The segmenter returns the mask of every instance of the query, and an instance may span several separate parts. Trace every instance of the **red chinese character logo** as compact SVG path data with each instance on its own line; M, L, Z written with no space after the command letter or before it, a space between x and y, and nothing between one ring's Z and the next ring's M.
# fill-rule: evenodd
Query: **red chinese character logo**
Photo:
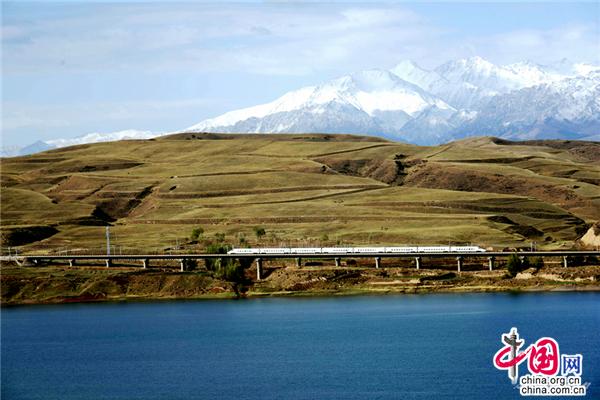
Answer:
M524 344L524 340L519 340L519 336L516 328L512 328L510 332L502 335L502 343L506 345L497 351L493 359L494 366L499 369L508 371L508 376L515 385L518 378L518 365L528 359L528 366L531 373L553 376L558 373L560 365L559 361L560 357L558 344L554 339L546 337L539 339L535 344L531 344L525 351L519 352L519 348Z
M543 338L538 340L535 344L530 346L527 351L531 351L529 358L529 369L531 373L538 374L542 374L551 376L556 375L559 369L559 351L558 344L553 338Z

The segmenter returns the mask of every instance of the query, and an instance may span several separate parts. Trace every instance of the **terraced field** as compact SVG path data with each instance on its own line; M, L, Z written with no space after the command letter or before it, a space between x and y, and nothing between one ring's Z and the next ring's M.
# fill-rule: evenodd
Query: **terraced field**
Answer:
M103 251L105 226L111 224L112 242L121 252L162 251L179 246L185 251L197 251L203 246L189 241L191 229L201 225L206 239L224 233L226 243L257 243L253 228L263 226L268 234L260 240L261 245L331 245L472 243L493 248L527 246L534 240L540 248L572 247L591 222L600 220L600 143L588 142L541 141L514 143L486 137L466 140L435 147L421 147L370 137L343 135L247 135L179 134L151 140L102 143L60 149L25 157L1 159L1 192L2 246L19 246L22 251Z

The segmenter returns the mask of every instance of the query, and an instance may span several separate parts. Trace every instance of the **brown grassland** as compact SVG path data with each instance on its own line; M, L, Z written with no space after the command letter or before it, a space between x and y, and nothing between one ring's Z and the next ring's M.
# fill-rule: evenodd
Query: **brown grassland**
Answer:
M104 225L111 224L112 244L121 252L156 252L180 246L185 251L200 251L202 245L189 242L191 229L201 225L206 239L220 233L233 245L258 243L252 228L262 226L268 234L260 240L260 245L291 246L317 245L454 244L470 243L493 248L528 246L532 242L545 249L571 248L592 222L600 220L600 143L559 141L510 142L488 137L468 139L434 147L424 147L387 141L379 138L344 135L248 135L178 134L150 140L101 143L63 148L30 156L1 159L1 211L3 247L18 246L21 252L34 253L63 250L98 253L104 250Z

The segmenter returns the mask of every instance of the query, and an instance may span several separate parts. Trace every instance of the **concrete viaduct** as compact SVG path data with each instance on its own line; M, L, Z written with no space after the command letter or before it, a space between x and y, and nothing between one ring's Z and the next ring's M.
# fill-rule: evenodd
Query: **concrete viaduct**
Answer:
M564 267L568 267L570 257L583 256L593 256L600 257L600 251L525 251L521 252L456 252L420 253L331 253L325 254L319 253L309 254L305 253L299 254L281 253L241 255L237 254L167 254L135 255L25 255L0 258L0 261L15 261L19 264L28 263L38 264L54 261L61 261L73 266L82 261L104 261L107 268L111 267L113 263L122 260L139 260L143 269L149 268L152 261L163 260L177 260L181 271L185 271L188 260L231 259L255 259L257 270L257 281L262 279L263 261L277 259L295 259L297 267L301 267L303 259L329 259L334 260L336 266L341 266L342 258L360 259L370 258L375 260L375 268L381 268L381 260L385 258L405 259L414 258L417 270L423 266L424 259L431 258L455 258L457 263L457 271L461 272L465 258L476 259L487 258L489 271L493 270L496 259L501 258L506 258L514 254L520 257L557 257L561 259Z

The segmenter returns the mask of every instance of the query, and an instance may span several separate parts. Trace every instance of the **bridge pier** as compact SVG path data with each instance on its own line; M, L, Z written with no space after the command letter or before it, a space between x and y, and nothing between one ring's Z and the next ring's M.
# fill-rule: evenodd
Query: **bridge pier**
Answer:
M564 268L568 268L568 256L563 256L563 266Z
M296 267L300 268L301 266L302 268L302 259L299 257L297 257L296 260Z
M150 263L149 259L144 259L142 260L143 266L144 269L148 269L150 264Z
M261 258L257 258L256 260L257 274L257 281L260 281L262 278L262 260Z
M493 269L495 258L496 257L490 256L492 257L488 257L489 272L490 271L494 270Z
M421 266L421 257L415 257L416 269L419 270Z
M460 273L462 269L463 265L463 258L462 256L458 256L457 258L456 256L457 262L457 271Z
M376 257L375 260L375 266L378 270L381 266L381 257Z
M341 259L339 258L335 258L335 265L336 267L340 267L341 265Z
M112 266L112 260L110 259L106 259L105 262L106 268L108 268Z
M76 261L75 259L70 259L69 262L69 267L73 267L75 265Z
M180 272L185 272L186 263L186 259L182 259L178 260L180 261Z

